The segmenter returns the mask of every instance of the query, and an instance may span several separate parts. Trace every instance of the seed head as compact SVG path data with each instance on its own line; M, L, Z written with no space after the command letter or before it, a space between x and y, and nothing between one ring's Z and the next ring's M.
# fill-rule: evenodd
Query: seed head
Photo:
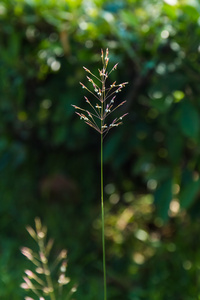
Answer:
M30 289L27 283L23 282L23 284L22 282L20 286L22 289L29 290Z
M106 81L111 72L117 69L118 63L114 65L110 72L107 69L109 61L109 51L107 47L106 52L104 58L104 52L101 48L101 52L102 64L103 64L102 69L98 69L100 78L98 77L85 67L83 67L85 71L89 73L94 79L94 81L90 76L86 76L89 82L91 82L94 88L95 93L94 93L82 83L80 82L81 86L89 92L99 103L94 104L85 96L86 103L88 103L92 109L92 112L74 105L72 105L76 110L86 112L87 116L83 113L76 112L76 114L90 126L100 133L101 135L105 136L111 128L116 127L122 123L121 121L123 117L127 115L127 113L122 116L115 119L108 125L105 123L108 116L119 107L123 105L127 101L121 101L117 102L115 99L117 94L122 90L128 82L125 82L120 84L116 84L116 81L112 84L107 87L106 85ZM101 86L95 83L96 79L99 83L100 81Z
M83 68L86 72L91 73L91 71L90 70L83 66Z
M63 275L62 273L59 277L58 282L60 285L65 285L69 283L70 282L70 278L69 277L65 277L64 273Z
M28 257L26 258L32 261L33 259L33 254L32 250L26 247L24 247L21 249L21 253L26 257Z
M32 227L28 226L26 228L31 237L32 237L35 241L37 236L35 231Z
M21 250L22 254L27 258L35 265L33 271L29 269L24 270L26 276L23 276L23 283L21 283L20 287L27 291L35 294L39 300L45 300L46 296L49 298L56 299L55 297L57 288L59 288L59 293L61 292L62 286L70 282L70 278L66 276L67 266L67 250L63 249L56 258L51 267L49 264L49 257L51 262L50 252L52 248L53 244L53 239L46 239L47 227L43 226L39 218L35 218L35 225L36 231L29 226L27 226L27 229L33 239L37 242L38 248L36 252L32 251L30 248L24 247ZM54 281L54 277L52 276L56 269L59 270L58 276ZM32 300L36 299L27 296L23 299L28 300ZM92 117L91 113L87 111L88 115ZM70 290L69 295L71 296L72 292ZM76 109L78 108L74 106Z

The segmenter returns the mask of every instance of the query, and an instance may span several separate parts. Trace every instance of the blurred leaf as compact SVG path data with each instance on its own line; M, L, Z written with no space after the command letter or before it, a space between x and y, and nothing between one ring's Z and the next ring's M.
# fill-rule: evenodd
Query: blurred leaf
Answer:
M136 16L134 16L132 12L123 10L122 12L121 10L121 17L124 22L129 25L133 27L137 26L138 22L138 20Z
M191 177L190 179L186 181L182 187L181 185L181 191L179 196L180 204L181 207L187 209L192 205L195 200L197 195L200 190L200 178L199 178L195 180L195 179Z
M146 180L153 179L157 181L158 182L162 182L162 181L167 179L167 177L168 179L171 173L171 167L166 165L160 165L156 167L155 166L154 164L153 166L150 170L145 177L146 177Z
M183 5L182 8L183 13L184 13L189 16L190 20L192 20L196 21L199 17L199 12L197 8L195 8L195 3L194 6L190 5Z
M168 212L170 203L172 199L172 178L170 178L160 183L160 184L156 190L154 196L155 203L159 217L165 221L167 221L168 217Z
M188 101L183 101L181 104L181 110L180 123L181 129L184 135L195 140L199 139L198 138L200 126L200 123L199 114L196 108Z
M164 4L163 11L164 9L164 11L171 20L176 20L177 16L177 8L173 6L169 5L165 3Z
M176 165L181 159L183 151L184 146L184 142L182 137L180 134L179 130L177 130L172 127L169 131L167 136L166 138L167 148L169 156L170 161L174 164Z

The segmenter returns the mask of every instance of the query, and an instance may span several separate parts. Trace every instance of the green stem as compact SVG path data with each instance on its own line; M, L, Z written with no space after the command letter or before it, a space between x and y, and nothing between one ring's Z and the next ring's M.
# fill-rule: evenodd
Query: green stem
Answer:
M104 230L105 226L104 217L104 207L103 190L103 132L101 135L101 208L102 226L102 241L103 259L103 265L104 283L104 300L107 300L107 296L106 279L106 269L105 252L105 235Z
M47 285L47 286L49 289L50 290L49 295L51 300L56 300L54 292L54 289L51 277L51 275L50 271L48 267L48 260L45 254L45 250L44 241L39 239L38 238L38 243L40 250L41 254L42 252L44 256L44 259L41 259L41 263L42 263L46 279Z

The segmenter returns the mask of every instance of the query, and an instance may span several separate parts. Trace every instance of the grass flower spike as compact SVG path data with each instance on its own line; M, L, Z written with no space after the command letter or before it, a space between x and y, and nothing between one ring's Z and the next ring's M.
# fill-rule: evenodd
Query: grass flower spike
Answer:
M71 282L70 278L66 276L67 266L67 250L62 250L51 265L51 268L49 265L50 251L51 253L54 241L50 238L47 242L47 228L43 226L39 218L35 218L35 224L36 228L35 230L31 227L27 225L27 230L30 235L35 241L38 247L38 251L36 252L29 248L25 247L21 249L22 254L32 263L32 270L26 269L24 272L25 274L23 278L24 282L21 284L21 288L31 293L33 297L26 296L24 300L48 300L46 299L54 300L61 299L63 292L63 287ZM76 286L72 286L68 288L67 296L66 294L65 299L70 300L72 296L76 291ZM58 278L56 282L52 280L56 273L58 274Z
M86 72L92 77L86 76L88 80L92 85L92 89L90 89L80 82L82 88L87 90L93 97L95 101L90 101L86 96L85 99L87 104L89 104L91 110L84 109L79 107L75 105L71 105L76 109L76 112L80 119L100 133L104 137L109 131L109 130L122 124L122 120L127 114L127 113L112 120L111 122L107 123L108 116L117 109L123 105L127 101L122 101L120 102L116 101L116 94L120 92L127 82L119 84L115 82L108 86L106 86L106 81L109 75L117 68L118 64L115 64L113 68L109 71L107 71L108 64L109 60L108 54L108 50L107 48L105 56L103 50L101 51L101 55L103 67L99 72L99 77L95 76L90 70L85 67L83 67Z
M94 129L100 134L101 138L101 182L101 209L102 231L102 243L103 261L104 295L104 300L107 300L106 268L105 245L105 238L104 229L105 225L104 218L104 209L103 186L103 142L104 138L108 133L111 129L117 127L122 124L122 120L128 114L126 113L113 119L109 116L116 110L120 107L125 104L126 101L118 101L116 96L125 86L128 83L126 82L119 84L113 83L109 85L107 83L107 79L112 72L117 69L118 64L115 64L113 68L109 72L107 68L109 60L109 52L107 48L105 55L102 49L101 51L102 67L101 71L99 68L99 77L93 74L90 70L85 67L83 67L85 71L90 75L86 76L89 82L92 86L91 90L82 83L80 82L82 88L87 90L92 96L93 100L89 100L85 95L84 97L86 102L89 106L90 110L84 109L79 107L75 105L71 105L76 109L76 114L88 125Z

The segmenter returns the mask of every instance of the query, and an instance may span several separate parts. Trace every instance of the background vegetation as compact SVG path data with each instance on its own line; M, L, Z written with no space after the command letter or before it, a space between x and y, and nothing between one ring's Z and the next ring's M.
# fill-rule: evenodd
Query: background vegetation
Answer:
M82 106L83 93L78 81L85 83L84 65L95 73L100 65L100 49L110 48L110 65L119 62L119 69L112 74L111 80L119 82L129 81L129 85L120 96L128 101L124 110L130 112L123 125L105 138L105 169L106 233L109 300L200 300L200 242L199 238L200 212L199 198L200 192L200 100L200 5L198 0L119 0L61 0L57 1L51 0L6 0L0 2L0 169L0 194L1 198L0 213L0 299L23 299L26 293L18 287L22 281L23 269L29 267L18 249L22 246L33 246L25 229L26 224L34 225L34 217L39 216L56 242L55 254L62 248L68 248L68 271L72 281L79 284L75 299L100 300L103 296L99 186L99 136L75 116L71 103Z

